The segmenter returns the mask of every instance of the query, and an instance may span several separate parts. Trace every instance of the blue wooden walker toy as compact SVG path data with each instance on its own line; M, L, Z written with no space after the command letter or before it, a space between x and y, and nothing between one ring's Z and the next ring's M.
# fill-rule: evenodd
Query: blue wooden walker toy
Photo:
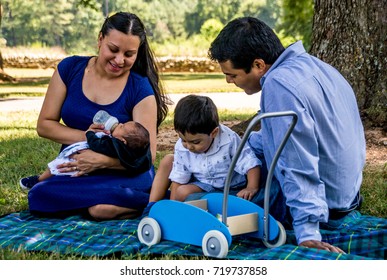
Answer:
M256 116L249 124L229 168L223 193L207 193L199 200L183 202L171 200L162 200L155 203L151 209L148 216L142 219L138 226L138 237L140 242L149 246L159 243L161 239L201 246L205 256L217 258L225 258L232 242L232 236L244 234L261 239L265 246L271 248L283 245L286 241L286 232L282 224L269 215L269 198L271 184L275 166L282 151L297 121L297 114L292 111L265 113ZM292 121L281 143L276 152L269 170L265 188L263 209L250 201L233 196L229 196L229 190L234 167L246 141L254 127L262 118L292 116Z

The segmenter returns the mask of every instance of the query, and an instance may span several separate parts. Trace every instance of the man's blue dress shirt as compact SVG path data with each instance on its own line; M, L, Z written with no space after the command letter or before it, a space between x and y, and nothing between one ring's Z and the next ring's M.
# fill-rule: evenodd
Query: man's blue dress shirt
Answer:
M293 219L293 225L298 243L308 240L321 240L319 229L319 222L328 222L328 209L348 209L359 190L362 180L362 171L365 161L365 143L364 132L354 93L351 87L341 74L331 66L312 56L307 54L301 42L296 42L285 50L260 81L262 87L261 106L261 113L292 110L298 114L298 122L280 157L274 174L281 186ZM261 131L250 134L249 143L257 154L263 154L269 166L274 156L275 151L283 137L291 121L291 117L263 119Z

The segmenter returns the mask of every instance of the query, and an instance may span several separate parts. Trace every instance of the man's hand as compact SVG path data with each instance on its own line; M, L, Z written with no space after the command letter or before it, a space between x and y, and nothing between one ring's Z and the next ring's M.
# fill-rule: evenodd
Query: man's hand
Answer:
M315 240L309 240L302 242L298 245L300 246L308 248L313 248L325 250L332 252L346 254L343 250L338 247L331 245L331 244Z

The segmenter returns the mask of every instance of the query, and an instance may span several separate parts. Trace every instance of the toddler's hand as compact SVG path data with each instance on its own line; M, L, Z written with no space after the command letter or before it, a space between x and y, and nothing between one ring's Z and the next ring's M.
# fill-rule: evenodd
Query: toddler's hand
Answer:
M258 191L258 189L246 188L244 189L243 189L237 193L237 197L239 197L247 200L251 200Z

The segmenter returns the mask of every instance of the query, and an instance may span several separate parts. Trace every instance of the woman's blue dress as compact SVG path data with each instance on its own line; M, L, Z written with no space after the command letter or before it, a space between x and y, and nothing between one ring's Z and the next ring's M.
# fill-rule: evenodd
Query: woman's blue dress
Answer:
M150 170L135 177L126 176L123 172L107 172L78 177L62 176L54 176L37 184L29 191L28 198L30 211L51 213L82 209L99 204L110 204L135 209L142 209L147 205L151 186L154 176L153 166ZM104 110L115 116L122 123L132 120L132 111L136 104L146 97L155 94L147 78L141 76L134 72L130 73L127 84L119 98L111 104L105 105L99 105L89 100L82 91L82 80L88 61L92 57L72 56L65 59L58 64L58 71L67 88L67 95L61 110L61 116L64 124L70 127L86 131L92 122L92 118L97 111Z

